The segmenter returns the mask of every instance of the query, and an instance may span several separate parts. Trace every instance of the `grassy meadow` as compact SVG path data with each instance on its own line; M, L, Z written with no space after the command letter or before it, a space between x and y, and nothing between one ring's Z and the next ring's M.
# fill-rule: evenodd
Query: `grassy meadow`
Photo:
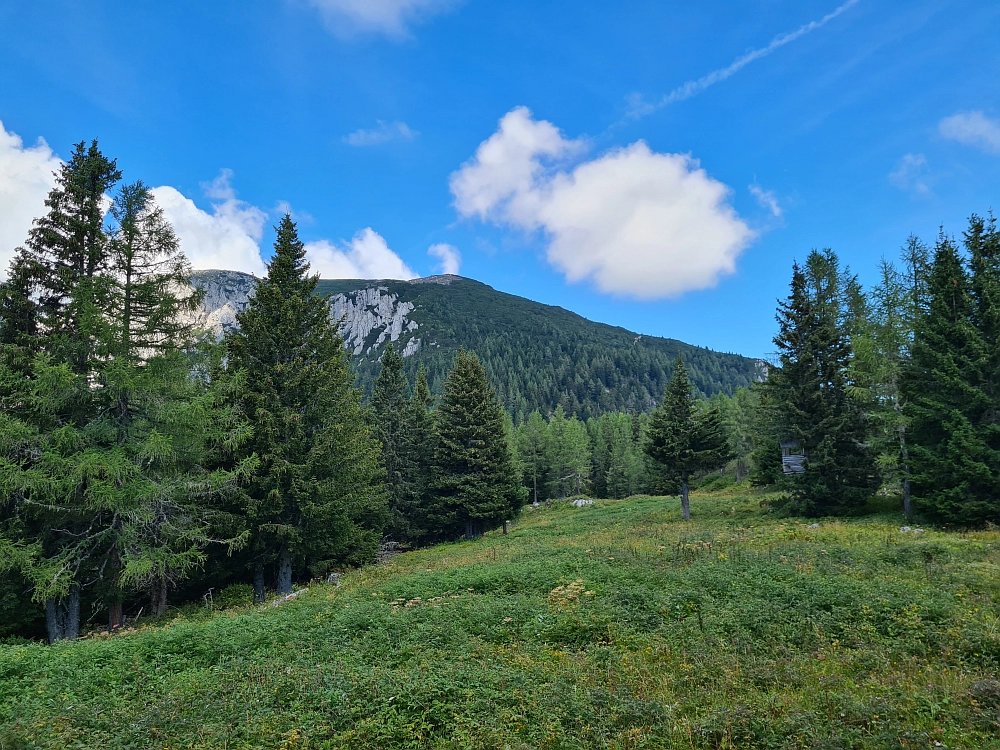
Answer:
M900 534L901 518L894 513L818 523L767 513L766 495L734 491L692 496L693 521L682 522L676 498L635 498L576 508L566 502L526 511L511 532L401 555L388 564L347 574L339 588L313 584L308 594L280 606L209 611L190 608L126 634L52 646L23 642L0 645L0 748L770 748L1000 748L1000 532Z

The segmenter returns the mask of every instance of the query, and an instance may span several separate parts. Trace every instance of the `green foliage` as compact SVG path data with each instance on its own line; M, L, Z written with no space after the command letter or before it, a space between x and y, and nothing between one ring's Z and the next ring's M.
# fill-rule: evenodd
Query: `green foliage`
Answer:
M370 403L374 428L374 437L380 442L382 463L385 469L386 482L389 499L389 520L387 531L396 539L408 539L415 536L407 517L415 509L414 480L416 458L411 440L414 435L412 423L413 415L407 396L408 384L403 369L403 359L390 341L384 350L381 369L375 383Z
M1000 563L1000 534L988 532L899 534L899 516L830 523L775 518L759 507L769 496L729 494L696 497L700 517L682 525L676 500L645 498L575 509L566 503L528 510L511 533L401 555L389 564L348 573L339 588L311 585L309 594L275 608L212 614L202 607L125 637L92 639L52 648L22 643L0 646L0 734L6 746L48 749L74 746L145 747L474 748L856 748L1000 748L996 681L1000 649L995 617L1000 595L994 570Z
M851 350L850 332L856 332L860 324L856 306L845 300L845 289L850 287L850 276L841 270L835 254L830 250L810 253L804 268L795 265L788 299L780 304L778 313L779 331L774 340L779 351L780 365L769 374L767 385L779 439L796 441L806 457L806 472L786 477L791 501L801 513L817 516L842 514L862 508L875 489L876 480L874 463L866 438L864 415L857 402L848 393Z
M591 477L593 494L598 497L621 499L645 491L648 483L646 458L641 449L640 436L645 415L610 413L588 421L593 457L593 465Z
M654 480L657 491L681 494L684 518L689 519L688 486L692 474L717 468L729 459L729 448L719 412L713 408L699 412L693 400L692 388L682 359L678 358L663 401L650 417L643 446L644 451L658 466Z
M1000 287L1000 238L991 219L989 223L973 216L965 240L968 257L964 260L954 242L942 234L936 245L927 284L927 310L917 318L911 358L901 380L912 443L912 486L918 507L939 521L968 526L1000 520L1000 423L997 416L1000 405L997 381Z
M218 594L213 597L214 607L221 609L230 609L252 605L254 598L254 590L252 585L244 583L232 584L222 589Z
M591 468L590 440L585 424L575 417L567 418L561 406L558 406L549 421L545 444L547 476L547 486L551 497L564 498L568 496L582 494L587 487Z
M200 564L209 536L205 499L220 493L235 477L230 471L205 472L201 462L209 445L231 439L233 423L210 388L191 373L204 363L205 352L193 346L176 320L178 312L195 300L176 298L174 288L183 283L190 270L169 227L143 184L123 185L112 203L110 233L106 233L101 208L105 193L121 175L93 144L86 150L82 143L61 171L47 201L50 213L36 221L28 241L14 262L16 292L25 294L20 304L3 308L14 315L0 324L7 333L0 390L3 400L0 434L0 528L10 551L3 567L17 567L30 582L35 602L45 602L50 640L75 638L80 626L80 602L85 595L96 609L109 608L109 624L121 624L121 601L128 590L169 585ZM29 319L39 335L27 339Z
M482 366L475 354L461 350L449 375L436 414L438 441L432 476L432 497L428 515L434 537L440 539L454 538L463 533L469 539L516 517L527 493L521 485L521 478L516 471L505 425L505 415Z
M248 307L238 316L239 328L229 332L224 341L228 357L222 379L240 378L242 386L234 390L235 404L251 425L254 434L240 449L237 458L257 458L259 466L241 489L239 508L247 518L258 599L262 597L264 564L278 560L278 593L290 592L294 568L320 574L338 563L362 564L374 560L386 512L385 486L378 445L362 410L360 391L354 389L343 342L330 318L329 302L315 294L318 278L309 276L304 247L288 214L278 224L274 252L266 277L258 282Z

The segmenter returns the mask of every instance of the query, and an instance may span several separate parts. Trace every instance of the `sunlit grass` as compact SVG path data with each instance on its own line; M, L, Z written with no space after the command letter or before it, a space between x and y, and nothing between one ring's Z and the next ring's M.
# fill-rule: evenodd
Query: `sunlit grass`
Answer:
M646 498L527 510L512 533L400 555L390 564L348 574L339 588L313 585L308 595L280 607L181 617L127 636L49 647L34 644L0 647L0 718L2 747L184 747L437 748L872 747L999 747L1000 717L1000 532L900 534L901 520L890 513L851 520L818 522L773 517L755 494L732 492L692 497L693 521L681 522L676 499Z

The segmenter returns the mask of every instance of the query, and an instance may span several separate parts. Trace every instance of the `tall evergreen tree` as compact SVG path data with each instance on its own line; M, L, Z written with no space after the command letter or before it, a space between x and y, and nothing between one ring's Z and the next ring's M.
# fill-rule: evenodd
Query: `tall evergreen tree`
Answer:
M767 385L769 400L773 407L781 439L796 441L806 456L806 472L786 477L791 501L797 510L807 515L841 514L863 506L875 488L876 474L870 449L866 442L866 426L860 405L848 394L851 347L848 335L853 326L845 325L839 265L835 254L829 251L810 253L805 269L794 265L789 298L780 304L778 314L779 332L774 340L779 351L780 365L769 374Z
M473 538L515 516L519 511L526 494L515 469L504 423L504 412L476 354L461 350L445 383L444 392L437 410L438 443L433 484L434 496L429 514L436 538L453 538L463 533L468 538Z
M33 268L30 300L37 305L38 342L29 348L29 367L7 371L4 390L4 423L0 428L0 493L15 507L9 517L26 543L14 550L38 600L45 602L50 640L76 637L80 625L79 606L84 587L109 609L109 626L121 625L121 605L126 589L145 584L151 576L182 576L200 561L207 529L195 501L221 489L231 478L227 472L206 473L200 469L207 440L232 438L204 384L190 377L195 362L176 318L181 305L172 288L183 282L187 266L170 229L143 186L124 186L114 201L112 234L94 233L90 213L101 176L117 176L95 146L68 164L49 200L50 213L38 222L15 265ZM66 197L77 195L82 207Z
M380 441L382 460L386 475L390 514L387 532L396 539L407 539L412 536L408 517L414 505L415 477L412 414L407 397L408 383L403 370L403 359L390 341L386 346L381 361L382 367L375 382L370 403L374 427L374 436Z
M427 513L431 503L433 470L437 445L437 437L433 409L434 401L429 388L426 370L422 364L417 371L412 394L407 405L409 429L410 461L408 468L411 473L407 483L409 488L408 505L399 510L406 523L406 541L415 544L425 543L432 535Z
M682 360L679 356L663 400L651 417L647 429L644 451L658 465L657 490L681 495L683 519L690 520L689 483L692 474L718 467L728 460L728 447L718 411L711 409L699 413L693 399L693 390Z
M910 421L913 493L918 507L939 521L964 525L977 524L998 519L997 481L996 403L992 395L991 370L997 340L990 341L995 290L990 265L991 248L979 248L984 228L974 218L966 238L971 250L971 277L955 243L942 233L937 242L927 283L928 299L927 312L918 319L914 335L912 356L900 380Z
M239 328L226 334L227 371L243 380L238 404L253 428L253 436L241 452L244 457L255 453L261 464L243 490L242 506L250 527L256 598L263 599L265 567L276 560L278 593L291 592L294 566L306 567L317 574L338 563L365 563L374 559L386 514L385 487L378 446L362 410L360 392L353 387L343 342L330 318L329 301L314 294L319 277L309 276L304 247L288 214L280 222L267 276L259 281L246 309L237 316Z

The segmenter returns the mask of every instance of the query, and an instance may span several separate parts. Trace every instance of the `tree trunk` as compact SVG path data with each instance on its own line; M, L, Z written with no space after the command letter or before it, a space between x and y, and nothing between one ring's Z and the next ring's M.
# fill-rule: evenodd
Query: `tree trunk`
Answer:
M64 613L61 606L61 599L50 598L45 601L46 623L48 638L50 644L54 643L65 638L65 620Z
M151 591L150 599L151 611L154 616L161 617L166 614L168 599L168 580L164 575L157 578Z
M690 520L689 495L689 490L687 478L685 477L681 483L681 492L682 514L684 520L686 521Z
M79 637L80 629L80 587L77 585L73 585L70 590L67 602L67 608L65 624L65 638L68 640L75 640Z
M903 505L905 518L909 521L912 520L912 512L910 490L910 481L907 477L903 482Z
M473 524L471 520L467 520L466 523L465 540L471 540L474 538L473 533Z
M264 567L263 560L257 559L254 565L254 576L253 580L254 592L254 604L262 604L265 600Z
M503 535L508 535L508 522L506 519L503 523Z
M109 605L108 631L111 632L121 628L123 624L123 606L121 601L112 601Z
M278 564L279 563L277 586L277 595L283 595L288 594L292 592L292 555L285 545L280 548Z

